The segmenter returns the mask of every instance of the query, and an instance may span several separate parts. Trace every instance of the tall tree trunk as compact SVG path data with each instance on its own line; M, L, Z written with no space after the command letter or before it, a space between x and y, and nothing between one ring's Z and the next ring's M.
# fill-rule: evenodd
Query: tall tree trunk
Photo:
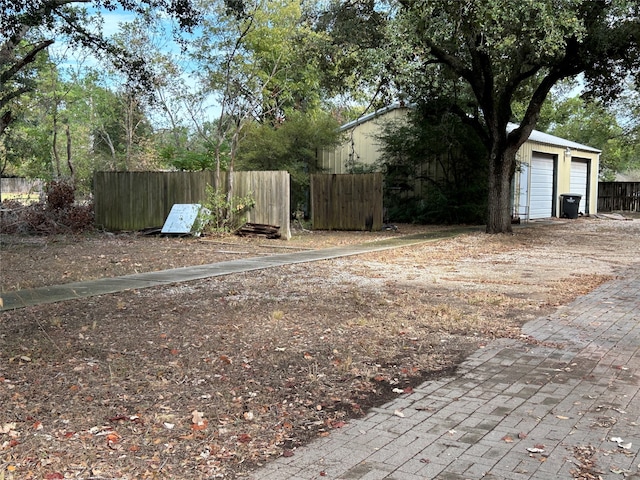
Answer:
M227 174L228 172L227 186L226 199L227 209L228 207L226 222L230 223L235 212L233 210L234 181L234 168L235 158L237 150L241 126L240 122L238 119L231 141L230 159Z
M512 233L511 217L512 199L512 185L516 164L516 149L496 145L492 149L489 159L489 166L487 219L486 232L494 234L497 233Z
M53 175L54 179L59 179L61 176L61 167L59 155L57 147L57 139L58 131L57 116L55 113L53 116L53 125L52 152L54 159L54 170Z
M72 161L72 142L69 125L67 124L65 128L66 140L67 140L66 145L67 163L70 173L71 184L75 186L75 172Z

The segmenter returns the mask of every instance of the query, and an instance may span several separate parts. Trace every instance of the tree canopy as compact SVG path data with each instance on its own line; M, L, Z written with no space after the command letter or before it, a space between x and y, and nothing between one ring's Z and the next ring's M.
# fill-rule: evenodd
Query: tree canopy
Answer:
M72 45L88 49L99 58L107 59L122 71L126 72L132 82L148 88L151 77L143 57L130 55L126 50L116 45L103 35L99 14L101 10L111 11L121 8L144 17L152 13L164 12L176 20L178 29L190 29L197 23L198 15L190 0L33 0L27 2L20 0L0 0L0 69L0 136L15 117L15 102L19 97L35 88L37 78L32 67L39 54L59 40L63 40ZM90 13L88 8L92 8L94 12Z

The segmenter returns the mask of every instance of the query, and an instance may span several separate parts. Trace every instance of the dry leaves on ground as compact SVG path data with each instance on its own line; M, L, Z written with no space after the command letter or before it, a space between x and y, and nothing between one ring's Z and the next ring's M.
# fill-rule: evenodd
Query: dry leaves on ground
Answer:
M630 262L639 262L637 223L584 219L516 230L513 236L489 236L476 233L411 247L315 263L301 264L0 313L0 471L8 478L236 478L274 457L295 455L296 447L344 426L349 420L435 376L455 374L455 367L467 354L496 338L509 337L521 341L525 350L532 339L521 337L520 326L598 285ZM193 240L112 236L25 240L3 237L3 268L20 268L24 257L38 258L25 273L3 279L3 290L23 285L49 284L66 273L69 281L140 269L152 269L304 248L375 239L379 234L319 234L290 242L230 238Z

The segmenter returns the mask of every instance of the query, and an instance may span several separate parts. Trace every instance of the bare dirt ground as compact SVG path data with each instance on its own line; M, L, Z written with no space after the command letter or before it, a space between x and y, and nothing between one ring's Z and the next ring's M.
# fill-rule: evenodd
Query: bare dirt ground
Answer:
M431 378L454 373L456 365L471 352L497 337L519 338L524 347L533 340L520 334L520 327L525 321L544 315L624 271L627 266L640 261L640 222L590 217L572 221L558 220L515 229L514 235L491 236L475 233L415 246L328 261L301 264L0 313L0 478L167 479L237 478L275 457L295 455L297 446L330 433L374 406ZM291 241L222 237L187 239L97 234L74 237L30 237L0 236L1 290L5 291L240 258L369 241L436 228L401 225L398 232L298 232Z

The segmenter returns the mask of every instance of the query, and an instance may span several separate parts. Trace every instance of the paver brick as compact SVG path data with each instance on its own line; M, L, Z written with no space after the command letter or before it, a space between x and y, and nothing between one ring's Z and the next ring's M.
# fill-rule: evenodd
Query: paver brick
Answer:
M525 334L550 344L526 346L514 339L500 339L477 351L461 365L456 376L425 383L407 395L374 410L364 419L354 420L344 432L336 431L322 441L299 449L293 458L276 460L254 474L253 479L288 478L314 478L325 468L328 478L341 479L455 480L475 478L520 480L560 478L572 478L570 471L577 461L574 448L591 446L595 449L594 460L601 471L608 472L610 468L634 470L640 462L640 453L624 452L610 437L619 436L636 447L640 442L637 426L640 421L640 393L636 372L640 371L640 313L640 266L635 266L617 279L549 315L527 323L522 329ZM544 453L527 452L534 445L544 445ZM394 417L393 409L404 408L405 418ZM315 449L317 454L305 456L304 451Z

